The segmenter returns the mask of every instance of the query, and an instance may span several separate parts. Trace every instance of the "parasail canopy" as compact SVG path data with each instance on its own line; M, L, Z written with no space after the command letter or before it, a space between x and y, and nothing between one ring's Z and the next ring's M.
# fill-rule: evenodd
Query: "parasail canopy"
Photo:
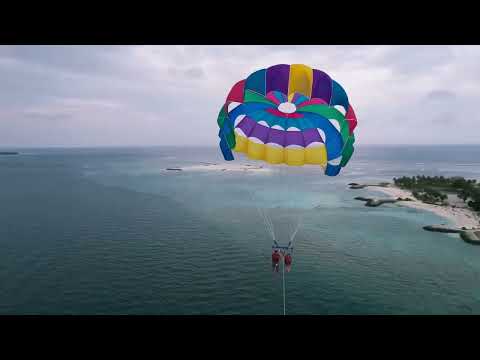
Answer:
M335 176L348 162L354 151L354 130L357 124L356 116L344 89L326 73L301 64L279 64L253 73L233 86L228 95L225 103L220 110L217 121L219 128L220 148L226 161L234 160L233 152L242 153L251 159L264 161L273 164L286 164L291 166L318 165L324 168L326 175Z

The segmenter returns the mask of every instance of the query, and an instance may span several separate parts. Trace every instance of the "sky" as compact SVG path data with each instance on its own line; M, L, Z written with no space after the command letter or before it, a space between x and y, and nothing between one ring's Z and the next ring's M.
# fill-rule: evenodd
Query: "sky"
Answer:
M477 103L480 99L480 46L263 46L63 46L0 46L0 147L172 145L190 146L214 146L218 144L217 115L231 87L254 71L280 63L289 64L301 63L326 72L344 87L356 112L358 123L355 133L357 144L480 144Z

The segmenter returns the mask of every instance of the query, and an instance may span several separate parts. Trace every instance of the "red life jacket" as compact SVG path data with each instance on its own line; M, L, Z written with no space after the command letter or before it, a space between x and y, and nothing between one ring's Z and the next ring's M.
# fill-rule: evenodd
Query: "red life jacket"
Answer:
M292 259L290 255L286 255L288 256L285 256L285 264L287 265L291 265L292 261Z

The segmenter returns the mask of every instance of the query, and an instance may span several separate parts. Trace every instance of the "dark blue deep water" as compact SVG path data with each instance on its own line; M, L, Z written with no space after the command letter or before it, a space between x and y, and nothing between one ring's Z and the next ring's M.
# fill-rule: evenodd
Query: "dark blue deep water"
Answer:
M0 156L0 314L283 314L281 274L272 273L270 263L271 237L260 213L264 212L272 219L276 238L286 243L299 220L300 225L296 236L293 269L286 277L286 314L480 314L480 248L467 244L455 236L422 231L422 226L446 221L433 214L393 205L369 209L352 197L369 194L369 190L350 190L346 185L350 182L390 180L395 176L421 174L480 178L480 146L359 146L346 170L336 178L324 177L318 169L276 167L267 172L205 171L187 169L202 162L223 163L217 148L167 148L19 149L20 156ZM185 171L165 171L166 167L186 167Z

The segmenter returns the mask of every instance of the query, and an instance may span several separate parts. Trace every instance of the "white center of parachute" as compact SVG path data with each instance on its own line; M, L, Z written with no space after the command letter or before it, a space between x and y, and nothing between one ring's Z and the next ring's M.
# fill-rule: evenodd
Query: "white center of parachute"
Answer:
M295 104L288 102L283 102L285 103L281 103L278 107L278 110L284 113L289 114L293 113L296 111L296 107Z

